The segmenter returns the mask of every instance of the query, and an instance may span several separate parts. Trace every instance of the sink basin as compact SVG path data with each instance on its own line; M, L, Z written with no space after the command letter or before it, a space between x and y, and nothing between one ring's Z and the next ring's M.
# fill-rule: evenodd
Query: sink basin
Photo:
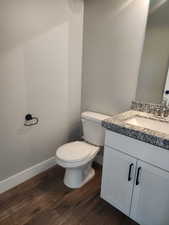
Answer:
M144 128L145 128L156 131L164 133L169 134L169 123L164 121L154 120L155 119L146 118L138 116L135 116L131 118L124 121L126 123L131 125L138 126Z

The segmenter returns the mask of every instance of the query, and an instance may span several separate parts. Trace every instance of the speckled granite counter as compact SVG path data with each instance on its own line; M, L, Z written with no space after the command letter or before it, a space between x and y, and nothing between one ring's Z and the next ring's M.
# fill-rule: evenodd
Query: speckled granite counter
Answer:
M122 113L116 115L111 118L107 119L102 122L102 126L107 129L126 136L145 142L162 148L169 150L169 134L167 134L157 131L152 130L138 126L129 124L125 122L127 120L133 117L137 116L146 118L160 121L169 123L169 119L164 119L158 118L149 113L131 110L126 112Z

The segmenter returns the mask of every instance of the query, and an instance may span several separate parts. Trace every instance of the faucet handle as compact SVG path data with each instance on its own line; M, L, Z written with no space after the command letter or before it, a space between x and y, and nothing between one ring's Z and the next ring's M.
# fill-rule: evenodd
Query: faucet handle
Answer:
M154 109L154 113L152 113L156 116L159 116L159 118L162 114L162 107L159 106Z
M165 107L167 108L164 108L163 113L163 117L168 117L169 115L169 108Z
M162 102L161 101L162 106L167 107L168 105L168 101L167 97L163 97Z

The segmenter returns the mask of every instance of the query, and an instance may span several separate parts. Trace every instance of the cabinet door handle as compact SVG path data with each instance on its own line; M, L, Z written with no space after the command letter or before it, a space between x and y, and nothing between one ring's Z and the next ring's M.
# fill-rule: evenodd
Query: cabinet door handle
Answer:
M139 167L137 171L136 183L137 187L140 183L139 179L141 170L141 167Z
M132 162L129 166L128 180L129 181L133 180L132 179L131 175L132 169L134 166L134 164Z

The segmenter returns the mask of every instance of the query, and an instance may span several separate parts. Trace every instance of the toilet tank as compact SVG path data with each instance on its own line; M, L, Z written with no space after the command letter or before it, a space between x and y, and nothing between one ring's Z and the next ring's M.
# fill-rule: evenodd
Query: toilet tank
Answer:
M104 144L105 129L102 126L102 121L108 118L110 118L111 117L103 114L102 114L94 112L83 112L81 115L82 124L83 134L83 139L87 142L94 145L99 146L103 146Z

